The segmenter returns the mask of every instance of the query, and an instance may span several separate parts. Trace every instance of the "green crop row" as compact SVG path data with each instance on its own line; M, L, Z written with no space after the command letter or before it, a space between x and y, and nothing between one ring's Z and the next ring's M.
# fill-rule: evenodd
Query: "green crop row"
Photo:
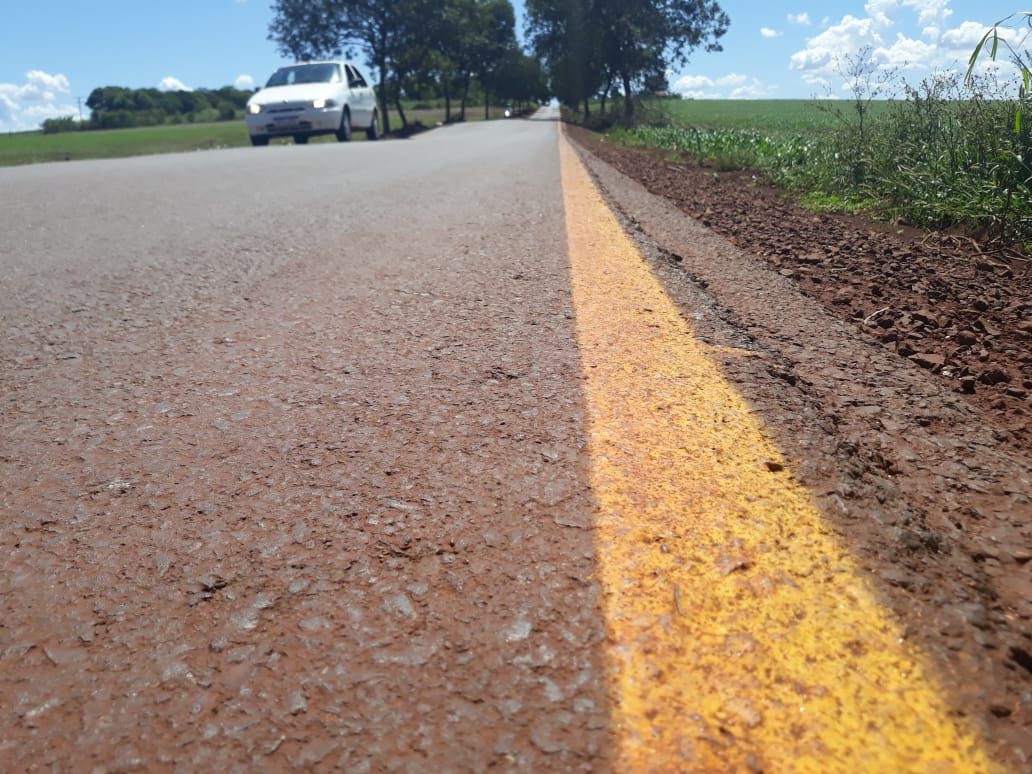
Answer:
M707 128L689 127L642 127L629 132L617 133L624 142L659 148L685 154L699 163L707 163L721 170L752 168L774 169L795 167L805 163L822 148L821 136L811 134L763 132L752 129Z
M755 169L811 207L868 212L879 218L925 227L958 227L974 234L1032 246L1032 121L1016 129L1017 101L960 93L960 84L938 81L908 92L908 99L866 103L736 102L673 102L662 107L663 120L631 129L614 129L611 133L614 141L663 149L698 164L720 170Z

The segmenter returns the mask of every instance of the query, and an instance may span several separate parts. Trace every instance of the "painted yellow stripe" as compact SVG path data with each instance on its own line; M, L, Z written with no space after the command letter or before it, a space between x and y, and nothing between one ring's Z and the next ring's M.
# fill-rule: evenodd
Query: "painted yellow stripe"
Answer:
M790 472L778 449L762 432L747 406L675 307L607 207L566 139L560 136L561 160L577 332L585 376L592 483L597 500L598 552L607 621L615 719L621 740L621 772L994 772L980 740L953 717L947 696L922 656L904 642L900 624L878 602L873 587Z

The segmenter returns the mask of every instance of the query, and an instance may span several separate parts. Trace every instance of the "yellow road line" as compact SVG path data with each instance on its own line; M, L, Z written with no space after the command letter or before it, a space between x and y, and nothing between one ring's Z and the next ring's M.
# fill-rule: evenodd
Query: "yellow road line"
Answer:
M559 138L577 333L585 377L592 483L598 506L599 561L608 631L615 720L621 739L620 770L635 772L981 772L994 770L979 739L957 720L929 664L904 642L899 622L879 604L871 584L791 474L777 447L762 432L745 403L692 332L605 204L565 137Z

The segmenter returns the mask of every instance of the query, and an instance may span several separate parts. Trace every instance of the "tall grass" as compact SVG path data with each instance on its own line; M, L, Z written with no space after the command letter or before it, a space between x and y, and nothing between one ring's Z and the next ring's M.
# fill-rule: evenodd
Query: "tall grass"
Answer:
M612 133L620 141L666 149L719 169L755 168L811 206L849 211L867 210L879 217L925 227L959 227L979 236L1032 245L1032 121L1016 132L1014 119L1018 101L995 95L986 84L966 84L954 76L939 76L905 89L905 99L872 102L862 124L850 112L852 103L772 102L710 103L687 101L662 107L666 121Z
M870 179L861 181L888 214L895 214L919 225L942 227L960 225L993 237L1032 243L1032 135L1028 126L1015 130L1015 113L1021 108L1015 100L993 99L965 88L953 78L940 78L924 82L920 89L911 89L905 109L897 111L880 126L879 141L871 150Z

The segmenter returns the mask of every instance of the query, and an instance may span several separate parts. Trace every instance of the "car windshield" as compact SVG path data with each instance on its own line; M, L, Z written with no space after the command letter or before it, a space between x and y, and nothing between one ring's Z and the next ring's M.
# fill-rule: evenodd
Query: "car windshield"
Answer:
M306 83L331 83L340 81L340 73L338 65L331 63L311 64L298 65L280 68L271 76L266 85L268 87L281 86Z

